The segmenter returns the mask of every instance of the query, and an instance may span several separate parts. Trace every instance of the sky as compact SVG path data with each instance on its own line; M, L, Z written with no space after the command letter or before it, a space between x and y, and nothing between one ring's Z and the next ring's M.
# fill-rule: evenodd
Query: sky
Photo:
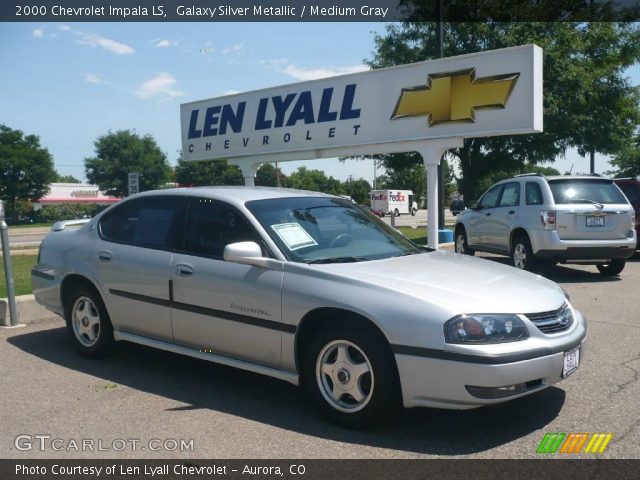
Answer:
M94 140L112 130L131 129L140 134L151 134L174 166L181 147L179 109L181 103L306 80L366 70L363 61L371 57L374 47L374 33L384 33L385 23L195 23L0 23L0 123L40 137L41 143L51 152L58 173L84 179L83 159L94 155ZM348 177L373 179L373 162L369 160L339 162L336 158L311 161L280 163L286 175L302 165L320 169L342 181ZM589 161L572 151L552 165L562 171L573 169L574 173L588 171ZM596 171L604 172L610 169L607 157L596 155ZM627 71L633 85L640 85L640 66L636 65Z

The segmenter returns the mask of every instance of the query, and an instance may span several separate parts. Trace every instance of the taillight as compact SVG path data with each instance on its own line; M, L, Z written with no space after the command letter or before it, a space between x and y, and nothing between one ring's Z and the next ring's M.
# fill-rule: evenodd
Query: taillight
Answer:
M541 214L541 220L544 230L556 230L556 213L555 209L550 211L541 211L540 216Z

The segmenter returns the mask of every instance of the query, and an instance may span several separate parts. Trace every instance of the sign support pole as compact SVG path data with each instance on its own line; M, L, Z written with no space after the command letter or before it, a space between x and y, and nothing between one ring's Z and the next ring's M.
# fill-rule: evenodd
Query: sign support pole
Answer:
M423 142L418 149L418 153L422 156L424 164L427 170L427 205L428 245L430 248L437 249L439 244L438 232L439 228L438 197L438 182L439 184L438 166L442 157L447 150L455 148L461 148L463 145L463 138L454 137L430 140Z
M16 327L19 323L19 315L17 310L15 294L15 288L10 251L10 247L8 233L8 227L5 221L4 206L4 202L0 201L0 239L2 246L3 259L7 289L7 297L9 309L10 324L8 321L5 327Z

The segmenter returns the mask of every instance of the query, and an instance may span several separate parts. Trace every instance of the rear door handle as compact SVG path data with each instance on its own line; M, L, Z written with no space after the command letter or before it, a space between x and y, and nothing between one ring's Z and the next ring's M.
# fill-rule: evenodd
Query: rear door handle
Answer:
M491 214L492 213L489 212L485 213L485 216L491 216Z
M111 253L107 252L100 252L98 255L98 259L102 262L109 262L112 260L112 256Z
M508 214L514 214L515 212L515 210L512 210L508 211Z
M193 268L187 265L181 264L176 267L176 274L183 277L187 277L192 276L194 272Z

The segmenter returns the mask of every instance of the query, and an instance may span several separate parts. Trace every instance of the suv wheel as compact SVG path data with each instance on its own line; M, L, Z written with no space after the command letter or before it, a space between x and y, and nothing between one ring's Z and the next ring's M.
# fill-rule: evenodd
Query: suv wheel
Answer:
M620 274L623 270L625 266L626 262L624 259L613 259L607 264L601 264L597 265L599 272L604 275L610 276L614 276Z
M100 296L94 289L82 286L72 290L65 303L65 316L67 327L76 348L83 355L89 357L99 357L109 353L114 343L112 326L108 314Z
M520 234L514 240L512 246L511 254L513 266L521 270L534 271L538 265L538 261L535 259L529 239L526 235Z
M378 422L396 412L401 403L400 387L394 359L388 344L376 334L365 329L349 327L334 327L318 333L308 344L303 362L303 383L308 393L322 414L333 422L349 427L358 428L366 427Z
M469 248L465 230L462 226L456 230L455 243L454 249L456 254L457 253L474 256L475 252L473 249Z

